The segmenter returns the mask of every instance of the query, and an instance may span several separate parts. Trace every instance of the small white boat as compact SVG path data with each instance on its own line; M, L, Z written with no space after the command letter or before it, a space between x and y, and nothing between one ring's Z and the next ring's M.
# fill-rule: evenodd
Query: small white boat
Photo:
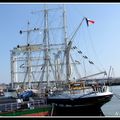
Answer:
M0 89L0 96L4 96L5 95L3 89Z

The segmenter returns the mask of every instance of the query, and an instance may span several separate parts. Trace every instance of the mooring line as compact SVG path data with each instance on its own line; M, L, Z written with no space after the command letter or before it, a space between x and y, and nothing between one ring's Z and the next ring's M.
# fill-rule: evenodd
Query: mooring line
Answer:
M55 106L53 102L52 105L51 116L53 116L54 110L54 106Z
M114 93L115 96L119 99L120 99L120 95Z

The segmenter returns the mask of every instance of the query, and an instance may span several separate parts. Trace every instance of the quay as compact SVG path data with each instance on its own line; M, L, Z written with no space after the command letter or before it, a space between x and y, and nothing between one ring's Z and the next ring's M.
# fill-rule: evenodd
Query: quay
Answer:
M112 86L113 85L120 85L120 77L116 77L112 78L108 78L104 79L107 81L105 82ZM7 84L5 83L1 83L0 85L0 89L5 90L3 91L7 91L7 89L11 88L11 83ZM24 83L20 82L16 82L15 81L14 86L21 85ZM37 86L38 84L38 82L32 82L33 85ZM91 79L87 80L90 82L93 80ZM102 79L95 79L99 81L100 80Z

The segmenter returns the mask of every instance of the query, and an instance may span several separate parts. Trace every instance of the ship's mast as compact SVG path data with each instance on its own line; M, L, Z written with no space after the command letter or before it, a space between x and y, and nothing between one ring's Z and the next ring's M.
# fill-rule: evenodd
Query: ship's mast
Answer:
M21 34L24 32L28 33L27 34L27 39L26 52L26 58L27 56L26 62L27 68L26 66L26 71L23 83L23 87L25 87L25 83L27 83L25 81L28 74L28 82L29 86L27 87L31 88L32 76L32 70L31 66L32 66L31 54L31 50L29 38L31 32L38 30L40 30L35 28L33 29L29 29L29 23L30 25L29 21L27 25L27 30L25 31L20 31L20 35Z
M63 6L63 27L64 37L65 47L66 61L66 81L68 82L70 78L70 58L69 60L70 54L70 46L69 46L71 43L68 45L67 38L67 31L66 27L67 29L66 22L66 12L64 4Z
M50 55L49 51L50 53L49 49L50 51L49 37L49 31L48 20L49 22L48 17L48 12L51 10L57 9L59 8L50 9L49 10L45 4L44 6L44 11L43 9L44 15L44 36L43 40L44 52L44 59L43 57L44 60L42 72L40 80L41 80L42 83L44 76L44 74L46 78L45 78L47 82L47 88L49 85L49 81L50 83L49 78L52 76L49 76L49 66L51 66L52 71L54 69L51 65L51 63L49 53ZM60 79L56 77L57 75L56 76L56 71L54 71L55 80L56 79ZM52 28L50 29L54 29L56 28ZM66 36L65 34L65 38L66 40ZM46 75L45 73L46 70ZM57 29L59 29L58 27ZM55 66L55 63L54 64Z
M49 37L48 26L48 12L46 4L44 7L44 37L43 41L45 49L44 56L46 69L46 73L47 75L46 74L47 87L49 84L49 80L48 79L49 75L48 71L49 63L48 58L49 60L48 51L49 42L49 38L48 35Z
M23 83L23 88L27 82L26 83L26 79L28 80L29 84L32 82L32 79L37 80L34 82L38 82L38 88L42 88L43 87L42 84L43 82L47 83L47 87L49 86L52 80L57 82L57 80L62 80L62 72L60 75L60 71L63 67L64 65L64 61L62 64L62 58L64 59L66 57L66 53L65 55L60 51L64 51L67 47L67 39L66 24L66 20L65 9L61 8L63 7L55 8L51 9L46 7L48 6L44 5L44 10L36 11L39 12L43 12L43 20L44 18L43 27L36 29L29 29L29 23L27 30L21 31L19 32L22 33L27 33L27 45L22 46L22 45L13 49L13 53L14 51L18 57L16 60L18 67L17 71L13 68L15 64L16 63L11 64L11 70L12 68L11 77L14 84L15 80L15 74L19 75L20 81L24 82ZM55 24L55 28L53 24L53 26L49 26L48 23L50 22L51 18L49 19L50 16L48 15L49 11L57 10L61 10L59 9L63 9L62 19L63 25L61 25ZM30 39L29 41L30 36L30 32L37 30L44 32L41 38L42 40L42 44L30 44ZM55 31L60 29L62 29L64 33L64 41L61 42L63 43L59 43L60 42L59 40L61 40L59 34L56 34L56 39L57 41L58 39L58 43L50 42L50 37L49 32L51 32L53 34L57 32ZM67 61L68 60L65 60L65 65ZM65 72L67 71L66 68L62 71L66 70ZM55 59L55 62L52 61ZM57 39L57 35L59 36ZM60 55L61 57L59 60ZM68 78L63 77L66 79ZM24 74L24 76L21 75ZM31 12L34 13L36 12ZM13 57L15 56L14 54ZM54 67L56 66L57 68ZM25 65L24 63L25 61Z
M27 38L27 47L28 45L27 51L28 49L27 56L27 68L28 76L29 88L31 88L31 81L32 83L31 79L32 81L32 75L31 62L31 51L29 47L29 43L28 39L29 41L29 36L30 32L29 29L29 25L30 23L28 21L28 25Z
M65 48L67 45L67 36L66 23L66 12L64 4L63 6L63 29L64 27L63 32L64 32L64 36Z
M46 69L46 78L45 78L47 82L47 88L49 85L49 79L48 81L49 75L49 55L48 51L49 43L49 37L48 22L48 10L46 5L44 5L44 11L43 9L44 15L44 33L43 37L44 35L43 40L44 53L44 57L43 55L44 59L43 57L44 61L42 71L41 77L40 80L42 83L45 73L45 67Z

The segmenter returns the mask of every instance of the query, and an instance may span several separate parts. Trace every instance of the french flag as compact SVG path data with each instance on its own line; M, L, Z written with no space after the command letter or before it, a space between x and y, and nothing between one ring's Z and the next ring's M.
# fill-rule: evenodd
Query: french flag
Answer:
M95 23L96 22L87 18L85 18L86 20L87 26L88 26Z

